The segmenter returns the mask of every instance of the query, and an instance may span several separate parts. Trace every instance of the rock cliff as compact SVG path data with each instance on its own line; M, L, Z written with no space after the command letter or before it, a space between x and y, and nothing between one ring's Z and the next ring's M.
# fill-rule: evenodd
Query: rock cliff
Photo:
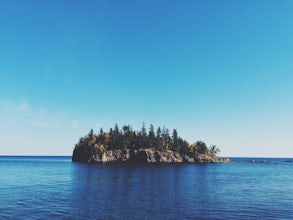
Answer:
M149 148L150 149L128 150L109 150L102 152L96 152L89 148L75 148L74 153L73 151L72 161L81 162L87 162L108 163L113 162L144 163L183 163L181 162L190 163L214 163L229 162L229 158L224 158L203 154L188 154L180 155L179 153L171 151L162 151L156 150Z

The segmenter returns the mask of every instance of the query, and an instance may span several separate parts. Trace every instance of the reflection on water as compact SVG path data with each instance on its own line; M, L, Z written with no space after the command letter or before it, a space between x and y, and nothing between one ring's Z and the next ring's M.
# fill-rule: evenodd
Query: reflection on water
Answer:
M193 164L148 164L144 165L110 164L105 165L95 164L72 163L70 158L54 158L50 157L32 158L27 157L21 158L16 157L12 158L0 157L0 219L18 219L23 217L30 219L161 219L260 219L293 219L292 203L293 199L293 164L282 160L269 160L265 163L252 163L244 159L236 163L199 165Z
M293 197L290 193L293 187L288 184L289 179L293 180L284 165L277 167L258 165L247 163L231 164L185 165L179 164L175 165L165 164L129 165L125 164L121 165L108 164L107 165L72 163L70 167L70 183L65 190L69 192L70 203L69 216L76 218L116 218L152 219L156 218L165 219L224 219L231 218L236 219L265 217L267 219L278 217L285 219L292 216L292 210L288 207ZM277 173L282 181L278 181L273 172ZM282 193L275 190L282 187ZM287 182L286 187L282 186Z
M220 192L218 188L214 190L218 180L208 177L210 170L216 174L216 166L206 165L184 165L179 164L175 165L165 164L129 165L111 165L83 164L75 163L72 168L72 190L73 206L77 211L76 215L82 217L80 214L87 216L91 213L98 217L131 217L136 218L138 215L143 218L163 218L167 217L182 218L182 216L193 218L202 214L208 211L211 204L219 202L213 195ZM93 210L99 210L94 213Z
M134 166L128 165L94 165L74 164L72 171L72 177L73 181L72 190L74 201L73 206L83 211L85 215L93 210L98 209L97 216L108 217L136 217L139 212L141 217L145 218L163 215L163 213L174 213L174 217L180 215L180 202L182 198L181 193L185 193L180 189L180 174L177 170L178 166L174 165L138 165Z

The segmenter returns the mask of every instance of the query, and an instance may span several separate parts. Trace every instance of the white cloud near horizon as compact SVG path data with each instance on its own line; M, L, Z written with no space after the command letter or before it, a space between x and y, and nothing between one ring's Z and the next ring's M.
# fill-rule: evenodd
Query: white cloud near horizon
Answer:
M74 145L78 140L79 137L87 133L91 127L97 129L97 125L99 122L106 123L109 119L107 118L94 121L86 120L77 120L67 113L53 113L43 109L33 108L24 98L23 100L12 102L5 100L0 100L0 122L1 120L0 130L2 138L0 138L0 155L71 155Z
M96 118L92 115L88 115L86 119L81 115L74 115L67 112L56 112L34 107L27 100L23 99L18 101L14 101L0 100L0 155L71 155L74 146L80 137L86 134L92 128L97 132L102 126L105 131L117 122L110 115ZM222 151L220 155L225 156L258 157L293 157L292 145L290 140L293 122L293 118L289 118L285 116L291 114L281 114L285 110L273 112L265 112L253 116L231 117L231 120L225 121L221 116L213 115L213 118L198 118L190 119L190 121L197 121L197 125L190 123L176 124L172 124L171 127L176 127L181 137L191 142L198 140L206 141L207 145L216 144ZM133 129L140 129L139 124Z

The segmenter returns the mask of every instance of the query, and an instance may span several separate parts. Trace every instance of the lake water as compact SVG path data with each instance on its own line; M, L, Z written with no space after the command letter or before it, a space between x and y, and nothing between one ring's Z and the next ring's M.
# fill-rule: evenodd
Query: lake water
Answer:
M235 162L230 163L197 165L198 164L174 164L118 165L110 164L106 165L73 163L70 157L2 157L0 159L0 219L293 219L293 159L260 159L255 163L251 163L249 158L234 158Z

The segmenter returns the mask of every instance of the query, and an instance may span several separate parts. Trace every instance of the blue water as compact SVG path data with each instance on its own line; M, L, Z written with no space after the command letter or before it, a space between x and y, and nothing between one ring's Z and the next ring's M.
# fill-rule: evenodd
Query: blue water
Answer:
M0 157L0 219L293 219L293 159L258 159L255 163L251 163L249 158L234 158L235 162L230 163L198 165L194 164L182 164L172 165L168 164L126 165L107 165L72 163L70 157Z

